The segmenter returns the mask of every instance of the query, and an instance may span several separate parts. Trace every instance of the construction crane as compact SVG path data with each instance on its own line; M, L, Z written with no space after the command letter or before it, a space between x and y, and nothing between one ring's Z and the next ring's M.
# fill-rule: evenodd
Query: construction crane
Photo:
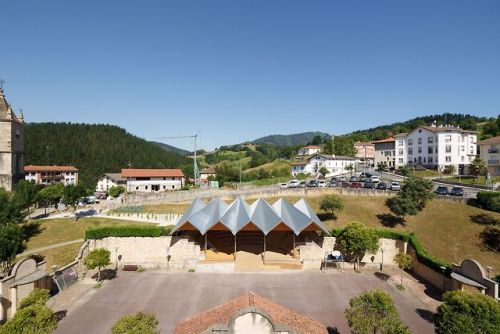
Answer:
M196 135L177 136L161 137L155 138L155 140L160 140L177 139L190 138L194 138L194 147L193 154L194 152L193 161L194 159L193 165L194 169L193 171L194 177L194 181L196 185L199 184L199 174L197 162L197 138L198 134L194 134Z

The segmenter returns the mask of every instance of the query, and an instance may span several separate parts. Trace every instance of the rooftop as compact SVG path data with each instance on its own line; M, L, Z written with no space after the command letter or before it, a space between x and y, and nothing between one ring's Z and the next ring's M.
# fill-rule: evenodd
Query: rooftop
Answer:
M386 143L395 142L395 138L394 137L390 137L388 138L387 138L375 141L372 143L375 144Z
M184 177L183 172L179 169L122 169L121 173L122 177L178 177Z
M498 137L494 137L480 141L476 144L482 145L499 144L500 144L500 136L496 136Z
M63 172L72 171L76 172L79 170L73 166L60 166L54 165L50 166L46 165L29 165L24 167L25 172L35 172L56 171Z

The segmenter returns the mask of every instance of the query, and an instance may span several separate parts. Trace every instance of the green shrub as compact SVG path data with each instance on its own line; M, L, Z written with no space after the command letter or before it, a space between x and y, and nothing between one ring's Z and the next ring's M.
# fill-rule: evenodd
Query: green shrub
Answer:
M500 212L500 191L479 191L476 196L479 206L484 209L497 212Z
M85 240L94 239L100 239L108 237L158 237L162 236L169 235L172 227L170 226L165 227L161 226L110 226L98 228L90 229L85 232Z
M45 305L47 301L48 301L50 297L49 290L36 288L29 295L23 299L21 301L19 305L18 309L21 309L32 306L36 306Z
M126 315L120 319L113 325L112 330L112 334L155 334L160 332L157 328L158 322L154 315L150 314L146 314L142 312L138 312L137 314Z

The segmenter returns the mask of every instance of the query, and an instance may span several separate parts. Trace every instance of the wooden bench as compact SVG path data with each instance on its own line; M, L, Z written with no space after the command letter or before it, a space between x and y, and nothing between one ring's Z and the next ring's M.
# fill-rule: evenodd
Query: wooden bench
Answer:
M124 265L122 270L125 271L137 271L139 267L138 265Z

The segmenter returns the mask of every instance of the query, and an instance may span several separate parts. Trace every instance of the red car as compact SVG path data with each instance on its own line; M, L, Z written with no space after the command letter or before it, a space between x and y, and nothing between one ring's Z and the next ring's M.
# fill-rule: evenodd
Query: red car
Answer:
M351 188L361 188L361 183L357 182L352 182L351 184Z

